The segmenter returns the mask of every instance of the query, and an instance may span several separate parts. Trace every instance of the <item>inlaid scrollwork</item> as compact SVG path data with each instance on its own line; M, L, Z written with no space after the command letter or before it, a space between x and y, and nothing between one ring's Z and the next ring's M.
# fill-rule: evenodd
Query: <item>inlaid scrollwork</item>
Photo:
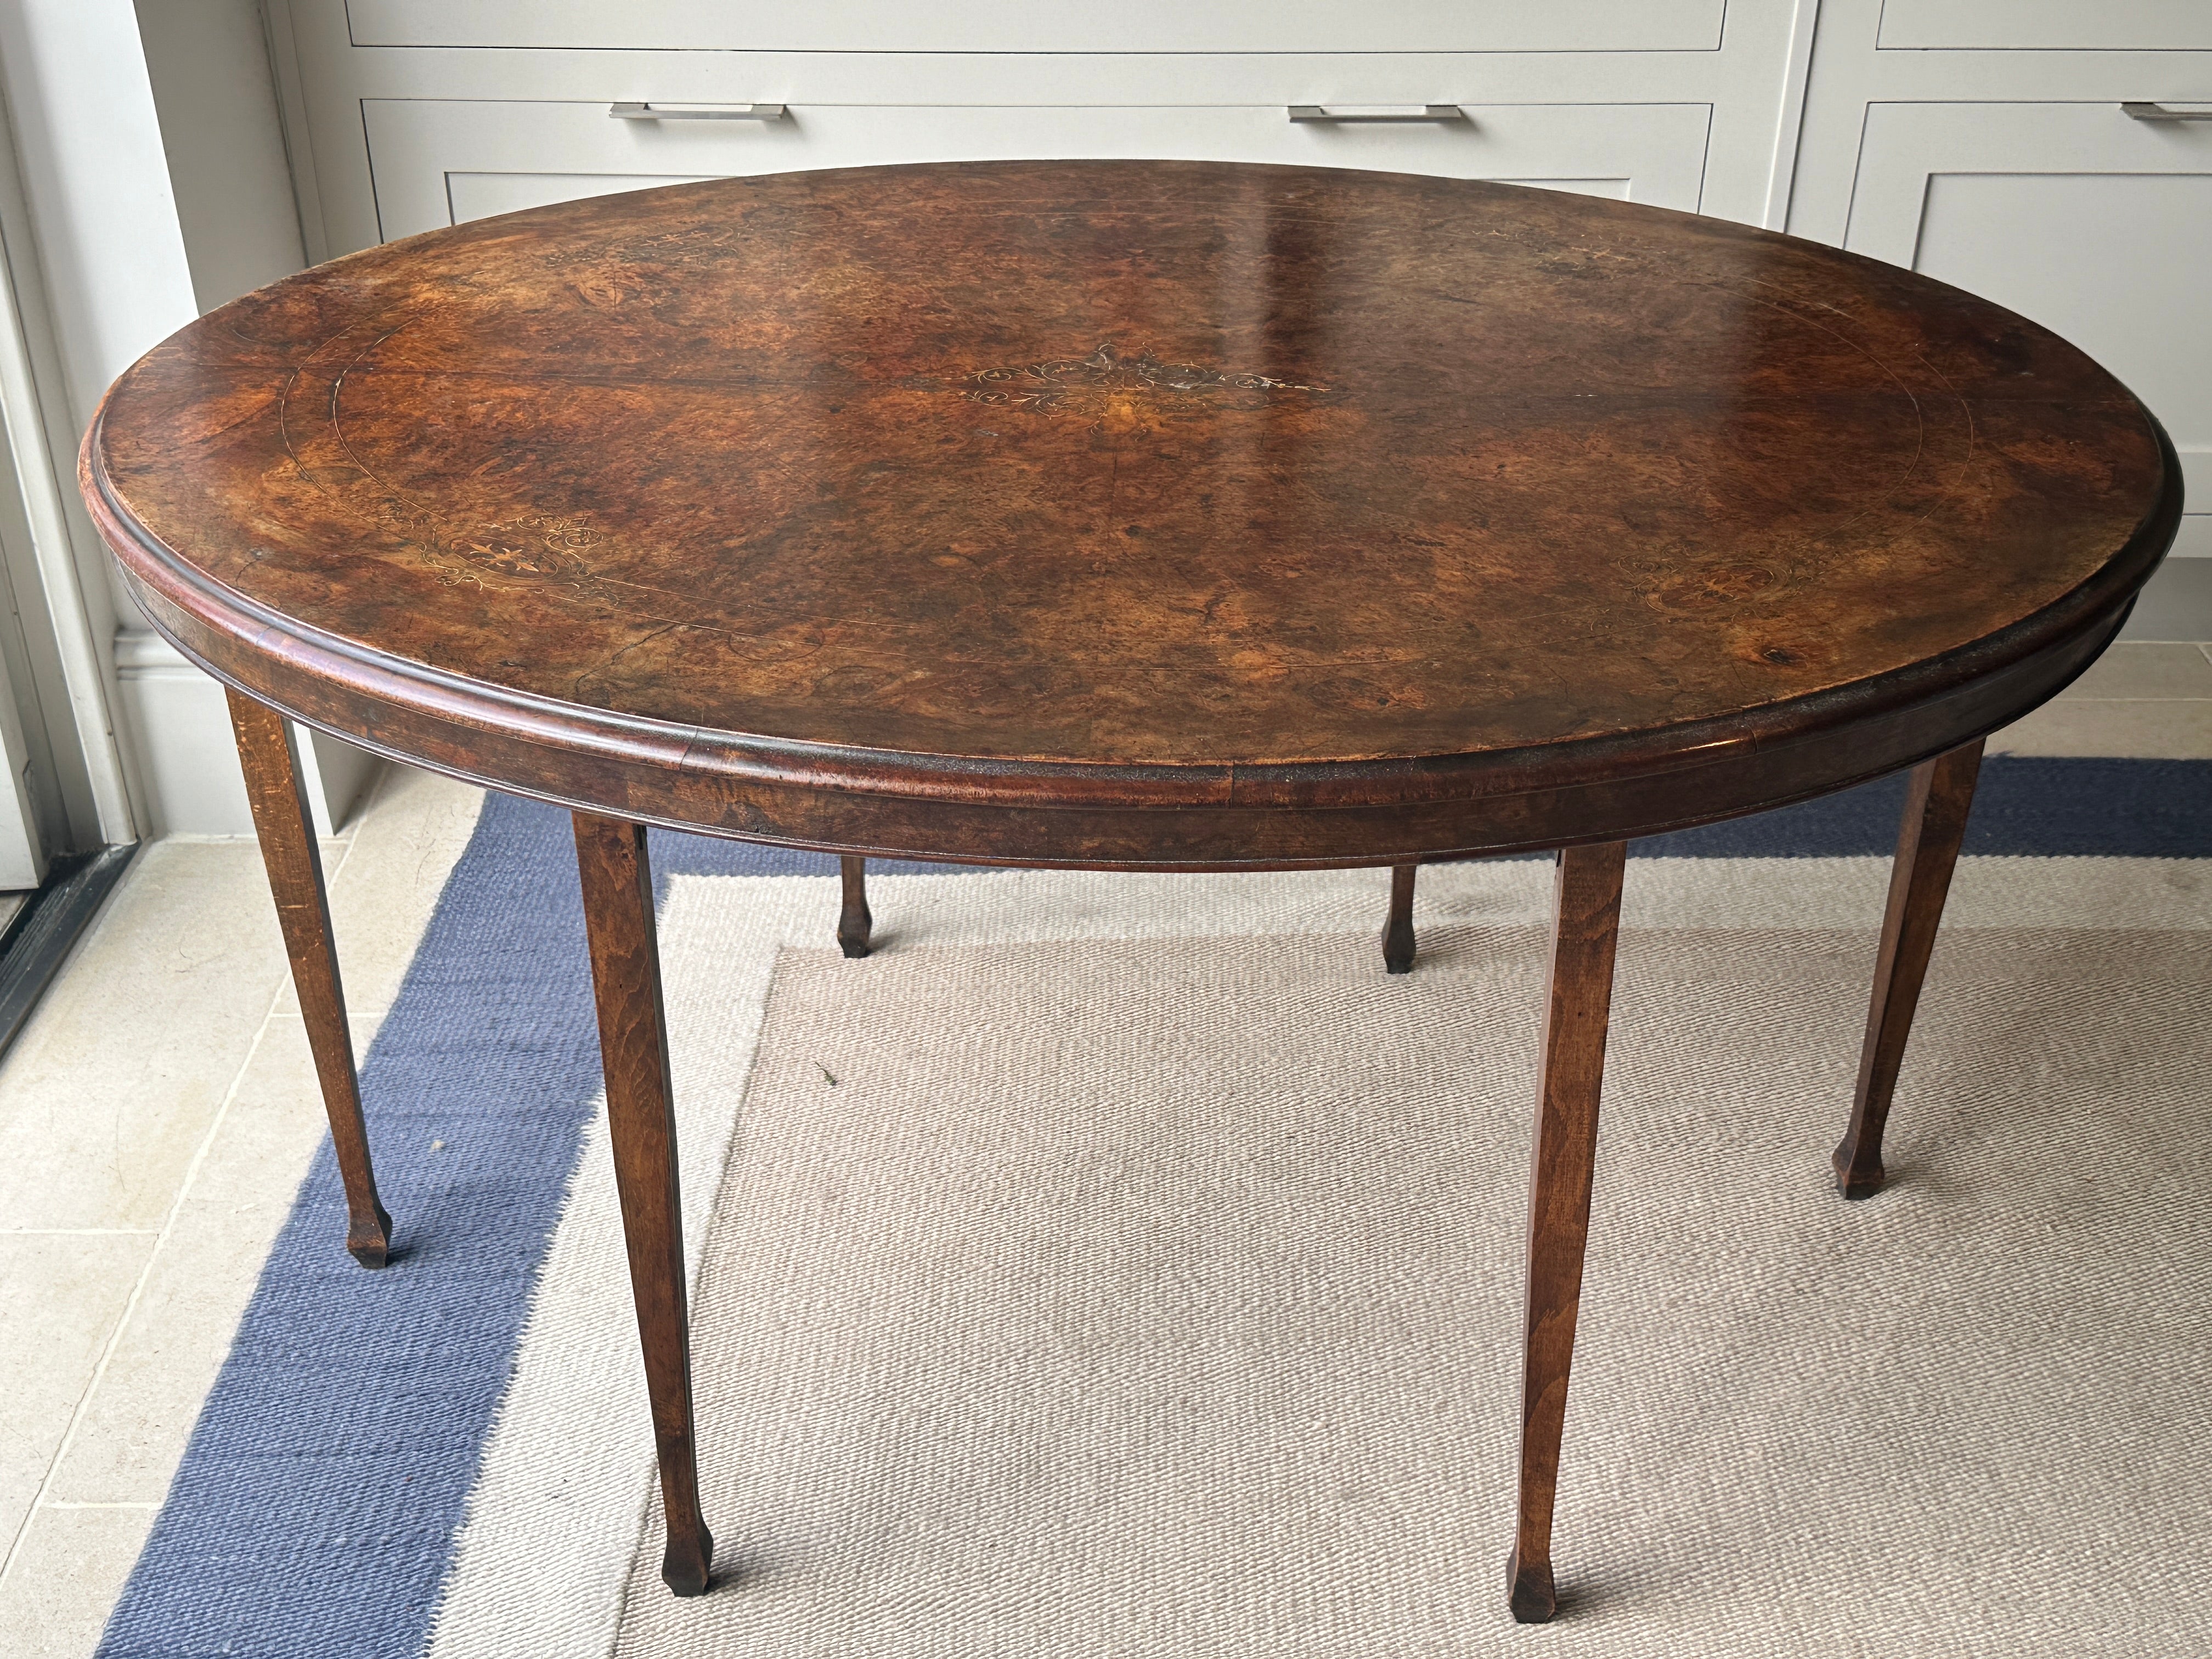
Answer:
M965 376L959 390L970 400L1048 416L1071 416L1103 422L1116 416L1178 416L1228 409L1263 407L1285 394L1327 395L1331 388L1257 374L1230 371L1199 364L1164 362L1146 349L1129 354L1109 341L1085 356L978 369Z

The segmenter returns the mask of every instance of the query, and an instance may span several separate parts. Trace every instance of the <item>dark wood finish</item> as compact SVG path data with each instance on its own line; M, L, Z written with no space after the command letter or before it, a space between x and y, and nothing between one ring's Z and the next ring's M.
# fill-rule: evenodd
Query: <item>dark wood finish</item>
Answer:
M1871 1004L1852 1110L1844 1137L1832 1157L1838 1188L1846 1199L1864 1199L1880 1192L1887 1178L1881 1155L1882 1138L1911 1025L1972 803L1984 745L1978 739L1915 768L1902 817L1875 969Z
M1380 939L1387 973L1394 975L1409 974L1415 960L1417 944L1413 921L1413 905L1418 866L1408 864L1392 867L1389 907Z
M592 811L854 854L1155 869L1369 865L1620 838L1808 797L1952 749L2046 698L2102 648L2179 522L2179 468L2142 407L2085 356L2028 321L1905 271L1771 233L1628 204L1456 179L1182 162L998 162L753 177L566 203L372 249L272 286L197 321L122 377L86 441L85 493L142 605L182 650L266 701L387 753Z
M870 953L872 918L866 902L864 858L848 855L841 858L842 908L836 936L844 956L850 959L866 958Z
M1581 1263L1623 840L1797 801L1959 750L2048 698L2103 650L2180 522L2181 470L2158 422L2094 362L2029 321L1907 271L1760 230L1643 207L1462 180L1203 162L986 162L751 177L566 203L367 250L250 295L184 328L112 387L80 455L83 495L138 605L178 648L251 697L397 758L576 808L616 1143L679 1591L703 1587L712 1548L696 1510L666 1066L641 824L664 824L844 855L848 948L871 855L1142 871L1389 866L1409 958L1412 866L1425 860L1565 847L1535 1165L1515 1613L1550 1613L1550 1517ZM1907 837L1846 1175L1869 1173L1950 856L1933 820ZM281 903L307 872L270 854Z
M1596 1134L1626 852L1622 842L1567 848L1560 855L1556 881L1553 951L1548 977L1531 1188L1517 1521L1508 1569L1509 1602L1515 1618L1522 1623L1547 1621L1556 1611L1551 1540L1560 1446L1589 1224Z
M389 1261L392 1220L380 1201L374 1178L319 849L290 727L276 712L231 688L228 699L247 794L287 949L292 976L321 1088L349 1209L346 1249L363 1267L381 1269Z
M592 970L612 1146L635 1308L652 1407L667 1534L663 1578L678 1596L702 1594L708 1586L714 1543L701 1513L697 1486L678 1166L650 871L643 826L578 812L574 822Z

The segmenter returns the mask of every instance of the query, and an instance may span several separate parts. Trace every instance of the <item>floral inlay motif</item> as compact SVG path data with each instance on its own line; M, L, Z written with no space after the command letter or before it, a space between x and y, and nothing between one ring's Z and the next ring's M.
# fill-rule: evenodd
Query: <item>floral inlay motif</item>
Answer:
M1256 374L1234 372L1198 364L1164 362L1146 349L1126 353L1109 340L1086 356L980 369L965 375L960 389L965 397L982 404L1007 406L1041 415L1084 417L1103 423L1140 422L1147 416L1264 407L1285 394L1327 394L1331 388Z

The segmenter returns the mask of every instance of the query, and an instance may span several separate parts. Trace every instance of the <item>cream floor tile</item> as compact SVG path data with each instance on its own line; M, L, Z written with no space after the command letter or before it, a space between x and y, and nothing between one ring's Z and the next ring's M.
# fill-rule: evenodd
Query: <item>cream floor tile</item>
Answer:
M2196 645L2123 642L2112 646L2062 696L2068 699L2212 698L2212 660Z
M143 851L0 1068L0 1227L160 1227L183 1175L259 1030L285 973L282 943L257 848L249 842L160 842Z
M2033 756L2118 757L2163 759L2212 759L2212 700L2120 701L2067 696L2056 700L1990 737L1990 753Z
M13 1659L88 1659L154 1521L152 1510L40 1510L0 1581L0 1654Z
M303 1024L297 1017L278 1016L258 1048L153 1260L141 1300L121 1332L53 1481L52 1498L70 1502L159 1502L165 1497L198 1410L225 1357L270 1247L289 1212L297 1188L325 1133L325 1119ZM356 1020L355 1043L364 1054L378 1020ZM331 1217L331 1249L343 1247L343 1214Z
M387 767L375 795L358 817L352 851L328 886L346 1003L350 1011L380 1013L389 1008L448 875L467 844L483 806L483 790L396 763ZM297 1010L295 993L288 983L280 1006L287 1012Z
M0 1234L0 1556L15 1540L59 1449L155 1241L149 1235ZM0 1654L17 1651L0 1644Z

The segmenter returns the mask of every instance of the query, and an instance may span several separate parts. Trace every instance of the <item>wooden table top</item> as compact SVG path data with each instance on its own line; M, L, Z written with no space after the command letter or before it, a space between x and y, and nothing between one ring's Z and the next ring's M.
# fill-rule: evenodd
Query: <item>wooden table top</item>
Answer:
M2063 340L1993 305L1890 266L1729 222L1544 191L1421 177L1200 163L1017 162L782 174L611 196L467 224L337 259L210 313L149 354L111 391L83 455L86 496L154 623L215 672L297 714L388 752L572 803L811 845L1110 863L1354 862L1621 833L1793 799L1917 759L2032 708L2095 655L2172 538L2181 484L2163 433L2124 386ZM1176 808L1432 812L1390 844L1223 828L1204 850L1165 830L1102 840L1066 818L918 833L928 802L1088 813Z

